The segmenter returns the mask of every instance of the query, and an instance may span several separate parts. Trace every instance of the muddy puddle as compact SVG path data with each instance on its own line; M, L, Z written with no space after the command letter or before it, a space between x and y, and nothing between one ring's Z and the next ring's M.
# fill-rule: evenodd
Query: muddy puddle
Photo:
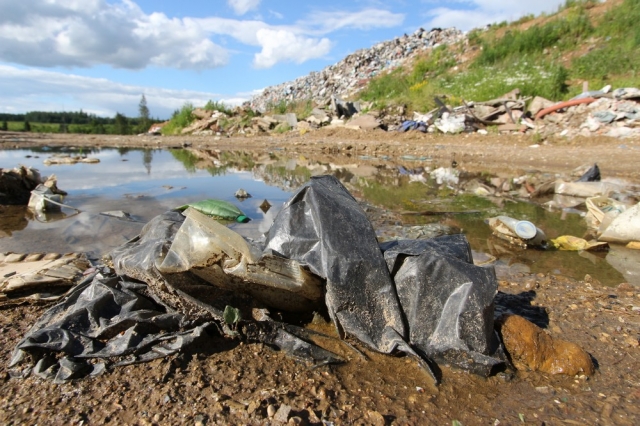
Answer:
M314 175L331 173L340 179L357 198L364 200L380 239L416 238L445 233L463 232L470 242L477 262L494 262L499 276L523 273L550 273L582 280L588 275L607 287L626 282L640 285L640 252L613 245L608 252L597 253L520 249L494 237L485 221L489 217L504 215L530 221L543 230L550 239L562 235L584 236L588 230L583 215L586 210L583 206L551 210L544 207L544 200L537 202L465 191L463 178L458 184L438 184L428 173L437 167L430 158L406 156L398 159L366 157L308 159L302 156L293 157L280 150L263 153L204 151L193 149L83 149L42 147L35 149L0 150L0 168L11 168L20 164L36 168L45 176L56 174L59 187L69 193L64 202L73 208L63 208L61 213L47 216L35 215L23 207L5 207L0 224L0 252L86 252L95 259L134 237L148 220L165 211L190 202L211 198L232 201L252 220L249 224L233 224L234 229L247 237L258 238L269 229L275 215L292 192ZM80 156L100 160L96 163L46 165L44 161L59 155ZM240 187L253 196L243 200L235 199L234 194ZM126 220L103 214L107 212L126 212L130 217Z

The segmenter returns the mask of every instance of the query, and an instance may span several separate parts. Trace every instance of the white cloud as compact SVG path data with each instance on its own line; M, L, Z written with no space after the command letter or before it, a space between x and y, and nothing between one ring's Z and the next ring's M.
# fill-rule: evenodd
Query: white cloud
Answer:
M243 15L249 11L257 9L261 1L262 0L227 0L227 2L237 15Z
M204 69L222 66L228 62L228 51L208 39L209 34L192 19L171 19L161 13L146 14L131 0L123 0L118 3L108 3L104 0L70 1L40 0L0 0L2 12L0 19L0 60L32 66L51 67L55 66L88 67L100 64L107 64L116 68L139 69L152 65L182 69Z
M317 39L298 36L290 31L282 30L260 29L256 35L259 43L262 47L262 51L254 56L254 65L258 68L269 68L279 62L288 61L300 64L310 59L318 58L327 54L331 48L331 42L328 38Z
M555 12L566 0L538 0L534 2L527 2L515 1L507 2L500 0L459 0L457 1L447 2L447 7L438 7L427 10L426 14L430 19L423 28L446 27L455 27L462 30L468 30L503 21L513 21L527 14L537 15L543 12ZM427 1L424 3L442 5L441 1ZM460 7L451 7L456 5Z
M199 25L214 34L228 35L245 44L260 46L262 50L254 56L254 65L258 68L269 68L280 62L293 62L299 64L311 59L320 58L328 54L332 46L331 42L327 37L317 38L345 28L362 30L374 28L386 28L400 25L404 19L404 15L390 12L385 10L369 8L358 12L346 12L342 11L328 12L317 11L305 19L299 21L294 25L269 25L261 21L251 20L242 21L215 17L205 18L198 20Z
M141 69L152 66L180 69L208 69L226 65L230 59L229 51L211 40L210 36L230 36L243 44L262 48L254 57L254 64L261 68L272 66L279 62L301 62L326 55L331 47L330 41L322 36L343 29L366 29L397 26L403 22L404 15L381 9L369 8L354 12L335 11L331 12L316 11L292 25L270 25L260 20L242 20L217 17L197 18L169 18L163 13L146 14L133 0L117 0L113 2L106 0L0 0L0 61L38 67L88 67L103 65L127 69ZM261 0L228 0L228 4L240 15L259 7Z
M145 94L152 117L168 118L172 112L189 102L197 106L203 105L209 100L220 100L230 105L238 105L250 98L241 95L222 100L220 94L187 90L174 90L117 83L109 80L35 69L24 69L0 64L0 93L3 93L3 102L0 106L0 111L12 113L37 110L41 111L46 110L53 111L82 109L103 116L113 116L117 112L132 116L137 116L137 108L141 95Z
M375 28L388 28L401 25L404 20L404 14L391 12L386 10L369 8L356 12L335 11L331 12L318 11L303 22L311 27L315 27L314 32L325 34L345 28L352 28L361 30L365 30Z

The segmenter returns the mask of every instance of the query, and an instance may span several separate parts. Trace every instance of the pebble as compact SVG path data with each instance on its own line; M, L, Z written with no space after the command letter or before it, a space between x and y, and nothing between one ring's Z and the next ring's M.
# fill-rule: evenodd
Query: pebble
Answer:
M285 423L287 422L292 408L290 406L283 404L278 409L276 413L274 414L273 419L278 422Z
M273 404L269 404L267 408L267 414L269 418L273 418L276 413L277 409L276 408Z

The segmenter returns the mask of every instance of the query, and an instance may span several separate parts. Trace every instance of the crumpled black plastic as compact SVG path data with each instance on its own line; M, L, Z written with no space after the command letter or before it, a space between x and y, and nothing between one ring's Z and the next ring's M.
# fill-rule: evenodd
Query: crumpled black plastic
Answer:
M486 376L503 363L504 359L498 339L493 328L494 312L494 298L497 291L497 283L494 269L474 265L470 248L464 234L442 236L430 239L393 241L380 245L394 281L402 310L409 326L409 342L417 352L429 359L454 365Z
M34 372L39 376L53 378L58 382L102 372L105 366L101 363L95 364L86 361L92 358L126 357L121 359L118 365L147 361L176 353L202 336L209 324L185 327L182 315L142 295L139 291L146 288L145 284L128 282L117 276L106 277L98 276L80 284L62 301L46 311L17 345L10 363L10 368L19 363L29 353L38 363ZM58 362L52 356L57 352L67 355Z
M469 244L463 235L447 236L429 240L401 241L379 245L371 224L357 202L338 180L330 175L313 178L292 196L277 216L268 234L266 248L306 265L314 273L326 279L326 304L330 315L341 335L350 334L379 352L388 353L398 350L410 353L416 351L428 360L440 360L485 375L502 362L501 358L492 356L499 348L493 329L493 300L497 291L497 283L494 270L473 265Z
M578 182L597 182L601 181L601 173L599 168L597 164L595 164L585 172L577 181Z
M389 353L401 347L410 352L406 344L407 329L402 316L396 292L384 258L378 244L374 229L357 202L338 180L332 176L311 177L311 181L298 190L280 211L269 231L266 242L266 250L271 250L310 268L311 272L327 280L325 300L330 316L342 336L345 331L379 351Z

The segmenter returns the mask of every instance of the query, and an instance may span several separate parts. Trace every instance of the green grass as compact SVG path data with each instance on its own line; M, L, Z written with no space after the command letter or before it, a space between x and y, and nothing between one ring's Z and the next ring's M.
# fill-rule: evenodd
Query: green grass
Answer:
M606 84L611 84L615 87L634 86L640 86L640 76L636 71L640 62L640 12L640 0L625 0L622 5L607 12L595 32L597 39L596 47L585 55L573 61L572 76L587 80L594 88Z
M210 99L204 107L204 110L211 111L217 111L230 115L232 114L232 111L231 107L220 101L212 101Z
M542 25L534 25L524 31L514 30L508 30L500 39L484 40L481 53L475 62L474 66L482 66L493 65L511 58L536 57L540 56L545 49L553 49L568 50L576 47L580 41L584 39L592 33L594 29L585 10L579 6L568 12L566 18L554 19Z
M192 113L195 107L190 103L185 103L180 110L175 110L168 124L165 125L162 129L162 134L167 135L172 135L177 134L184 128L189 126L195 119Z
M313 101L309 99L301 99L296 101L282 100L276 103L271 103L266 106L267 114L278 114L295 113L298 118L305 118L309 116L311 112L314 107Z
M453 54L455 46L440 46L410 65L376 77L359 95L362 100L373 102L374 108L383 108L389 105L405 104L410 111L426 112L436 107L434 97L438 96L453 106L461 105L463 101L482 101L496 98L516 88L525 96L540 96L553 100L563 100L580 93L583 81L587 81L593 90L609 84L615 87L640 87L640 75L636 70L640 60L640 0L625 0L622 5L607 12L597 24L591 21L587 10L597 2L590 0L568 0L559 9L561 15L547 17L542 24L532 26L525 30L516 29L516 24L532 20L533 16L529 15L510 25L503 23L491 26L488 30L473 29L469 34L469 45L481 49L479 55L467 66L457 69ZM582 56L574 54L588 44L596 47ZM574 57L568 62L566 57Z

